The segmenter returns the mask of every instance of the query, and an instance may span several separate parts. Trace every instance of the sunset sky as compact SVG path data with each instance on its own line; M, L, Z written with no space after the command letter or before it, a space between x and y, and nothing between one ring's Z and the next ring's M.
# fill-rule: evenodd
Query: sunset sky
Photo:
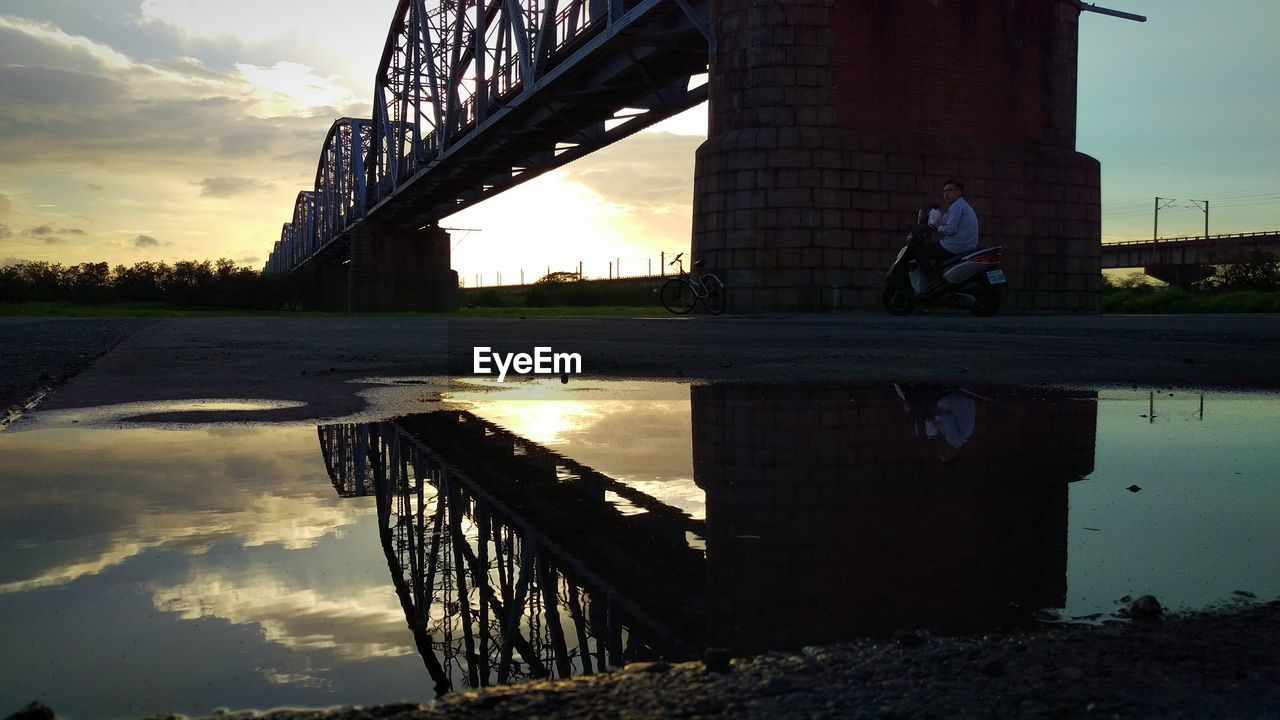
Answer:
M226 257L259 268L291 215L295 194L311 187L326 130L340 116L370 117L375 72L396 1L193 0L0 0L0 261L123 262ZM1280 4L1272 0L1112 0L1101 4L1151 17L1144 25L1087 13L1081 20L1078 149L1103 162L1103 240L1140 239L1151 235L1153 196L1181 199L1161 212L1161 235L1196 234L1205 217L1189 200L1210 200L1210 231L1222 233L1280 229L1280 47L1273 36L1280 25ZM646 132L445 220L441 225L470 230L454 232L453 264L466 284L492 284L499 270L507 283L582 264L588 275L604 275L615 257L626 274L642 274L661 251L679 252L689 247L693 153L705 133L705 111L700 107L655 131Z

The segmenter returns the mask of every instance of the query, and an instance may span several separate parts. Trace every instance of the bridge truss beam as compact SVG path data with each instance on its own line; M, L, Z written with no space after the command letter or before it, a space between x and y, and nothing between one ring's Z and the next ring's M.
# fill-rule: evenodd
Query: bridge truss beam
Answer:
M401 0L393 16L376 79L371 120L338 120L326 143L313 191L319 202L316 225L295 227L278 244L265 270L287 273L313 257L327 261L348 252L343 238L360 222L415 230L672 116L707 99L707 85L694 79L707 72L710 47L705 0L438 0Z

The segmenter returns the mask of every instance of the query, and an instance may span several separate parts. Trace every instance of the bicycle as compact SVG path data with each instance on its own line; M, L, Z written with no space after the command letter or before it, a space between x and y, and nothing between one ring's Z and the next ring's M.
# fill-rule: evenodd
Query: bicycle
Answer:
M682 260L683 253L679 253L668 265L678 265L679 276L668 281L661 286L660 298L664 307L673 314L685 314L690 312L700 299L706 307L712 314L720 314L725 308L725 296L723 282L713 273L703 273L699 275L691 275L684 270ZM699 260L693 263L693 269L696 274L703 261Z

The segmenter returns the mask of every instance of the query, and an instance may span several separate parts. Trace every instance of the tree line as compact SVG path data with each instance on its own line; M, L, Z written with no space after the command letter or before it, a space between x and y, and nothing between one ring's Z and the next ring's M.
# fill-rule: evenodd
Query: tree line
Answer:
M215 261L182 260L171 265L164 262L138 262L131 266L119 265L112 267L106 262L80 264L68 266L43 261L27 262L0 267L0 302L42 302L88 304L123 303L157 303L186 307L203 307L248 310L275 310L285 305L289 296L282 278L239 266L224 257Z

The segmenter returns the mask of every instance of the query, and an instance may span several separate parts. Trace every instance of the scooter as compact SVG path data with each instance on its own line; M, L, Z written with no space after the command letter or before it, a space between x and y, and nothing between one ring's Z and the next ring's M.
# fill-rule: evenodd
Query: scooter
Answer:
M979 316L991 316L997 313L1008 284L1001 266L1002 255L1000 246L980 248L957 256L945 262L940 269L942 281L936 288L930 288L928 277L919 259L932 231L939 208L932 206L923 208L917 214L917 224L909 230L906 242L889 268L882 297L883 306L893 315L909 315L920 306L931 306L964 308Z

